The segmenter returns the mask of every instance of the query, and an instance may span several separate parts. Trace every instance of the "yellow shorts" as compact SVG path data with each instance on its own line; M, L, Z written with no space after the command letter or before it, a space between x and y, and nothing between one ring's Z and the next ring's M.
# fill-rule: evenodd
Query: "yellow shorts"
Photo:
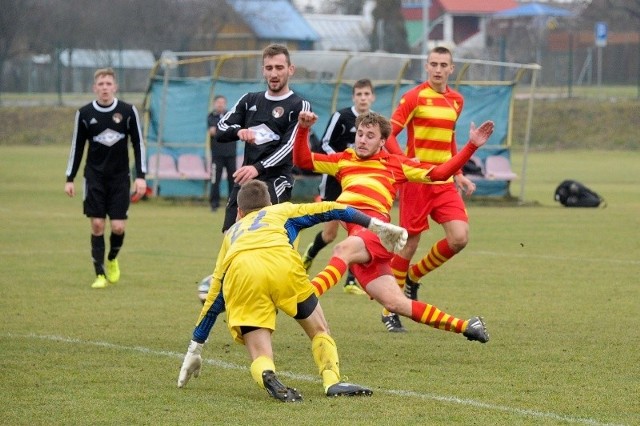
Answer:
M281 310L289 316L294 317L297 313L297 304L307 299L314 293L306 272L301 262L299 254L289 247L245 251L236 255L226 272L224 279L223 290L226 306L227 324L235 342L244 343L240 330L240 326L250 326L275 330L277 310Z

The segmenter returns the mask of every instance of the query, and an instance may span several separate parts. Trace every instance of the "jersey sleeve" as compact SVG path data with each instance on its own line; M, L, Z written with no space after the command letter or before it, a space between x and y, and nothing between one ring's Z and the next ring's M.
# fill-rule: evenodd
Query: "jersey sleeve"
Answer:
M417 93L415 90L411 90L403 95L398 105L392 114L390 121L392 127L390 135L385 144L385 148L389 153L399 155L405 155L400 146L397 140L397 135L401 133L406 127L413 117L417 103Z
M295 240L301 230L311 227L322 222L327 222L337 220L360 225L366 228L370 225L371 217L351 207L336 202L328 201L322 202L298 204L291 204L293 210L290 215L291 216L284 225L291 245Z
M226 232L224 237L220 248L218 254L215 267L212 276L212 286L215 279L222 282L227 269L228 265L226 258L227 253L231 244L231 240L230 233Z
M144 179L147 172L146 155L146 151L142 131L140 125L139 115L136 107L132 104L132 114L128 126L131 142L133 147L136 172L136 178L140 178Z
M66 182L72 182L76 176L83 156L85 144L88 137L88 133L85 125L81 117L80 111L78 110L75 115L74 130L71 142L71 146L66 171Z
M453 130L451 138L451 156L453 157L458 153L456 137L457 119L456 121L456 125ZM463 109L464 102L464 98L459 94L456 98L456 102L458 103L457 116L460 117ZM454 174L458 175L462 175L462 169L460 169Z
M341 115L339 111L333 114L322 137L322 151L327 154L332 154L336 152L332 147L332 143L340 133L341 126L339 126Z
M309 146L309 139L310 129L301 127L297 125L294 132L294 138L293 157L294 165L304 170L313 170L313 164L312 153Z
M403 95L398 105L394 111L390 119L392 126L392 134L397 135L405 128L413 117L415 111L417 100L417 93L415 90L411 90Z
M256 168L260 171L269 168L281 166L291 161L291 155L294 146L296 135L296 130L298 127L298 115L300 111L311 111L311 106L308 101L301 99L300 107L291 115L289 125L285 133L282 138L284 142L280 147L266 158L260 161ZM308 141L308 135L306 139Z
M476 152L477 147L471 143L467 143L464 148L453 157L444 163L436 166L423 162L417 163L409 158L402 161L403 172L408 180L414 182L423 182L446 181L458 171L471 157Z
M243 128L249 94L245 93L237 102L220 120L217 125L218 129L216 136L216 142L233 142L238 140L237 132Z

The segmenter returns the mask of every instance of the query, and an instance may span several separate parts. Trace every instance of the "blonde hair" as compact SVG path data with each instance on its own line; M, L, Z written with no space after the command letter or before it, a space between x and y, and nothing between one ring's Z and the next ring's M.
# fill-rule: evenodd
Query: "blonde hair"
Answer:
M269 191L266 183L255 179L247 182L241 186L237 196L237 201L238 209L242 211L245 214L255 211L267 206L271 205L271 201Z
M96 70L94 74L94 81L96 81L99 77L106 76L112 76L115 82L117 80L115 72L112 68L108 67L110 68L101 68Z

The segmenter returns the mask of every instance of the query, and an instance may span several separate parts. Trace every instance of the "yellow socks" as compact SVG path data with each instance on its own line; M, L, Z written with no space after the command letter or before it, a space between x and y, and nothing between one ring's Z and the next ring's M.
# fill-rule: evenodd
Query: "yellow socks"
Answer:
M253 361L250 368L251 374L254 380L260 388L264 389L262 374L264 370L270 370L275 372L275 365L272 359L266 356L260 356Z
M339 382L340 380L338 352L336 344L330 335L323 333L318 333L312 340L312 351L315 363L318 366L319 372L322 378L325 391L331 386Z

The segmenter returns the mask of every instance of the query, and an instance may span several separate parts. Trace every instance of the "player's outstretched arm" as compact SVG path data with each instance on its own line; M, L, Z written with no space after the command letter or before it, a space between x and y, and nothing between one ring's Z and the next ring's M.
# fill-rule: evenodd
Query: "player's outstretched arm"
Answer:
M478 148L485 144L494 131L494 123L491 121L485 121L480 127L476 128L472 122L470 128L469 140L463 149L446 162L435 167L429 171L428 175L431 181L445 181L459 170L468 161Z
M313 160L311 151L309 147L309 137L310 127L319 119L315 113L308 111L301 111L298 116L298 127L295 131L295 135L293 151L293 161L296 166L304 170L313 170Z

